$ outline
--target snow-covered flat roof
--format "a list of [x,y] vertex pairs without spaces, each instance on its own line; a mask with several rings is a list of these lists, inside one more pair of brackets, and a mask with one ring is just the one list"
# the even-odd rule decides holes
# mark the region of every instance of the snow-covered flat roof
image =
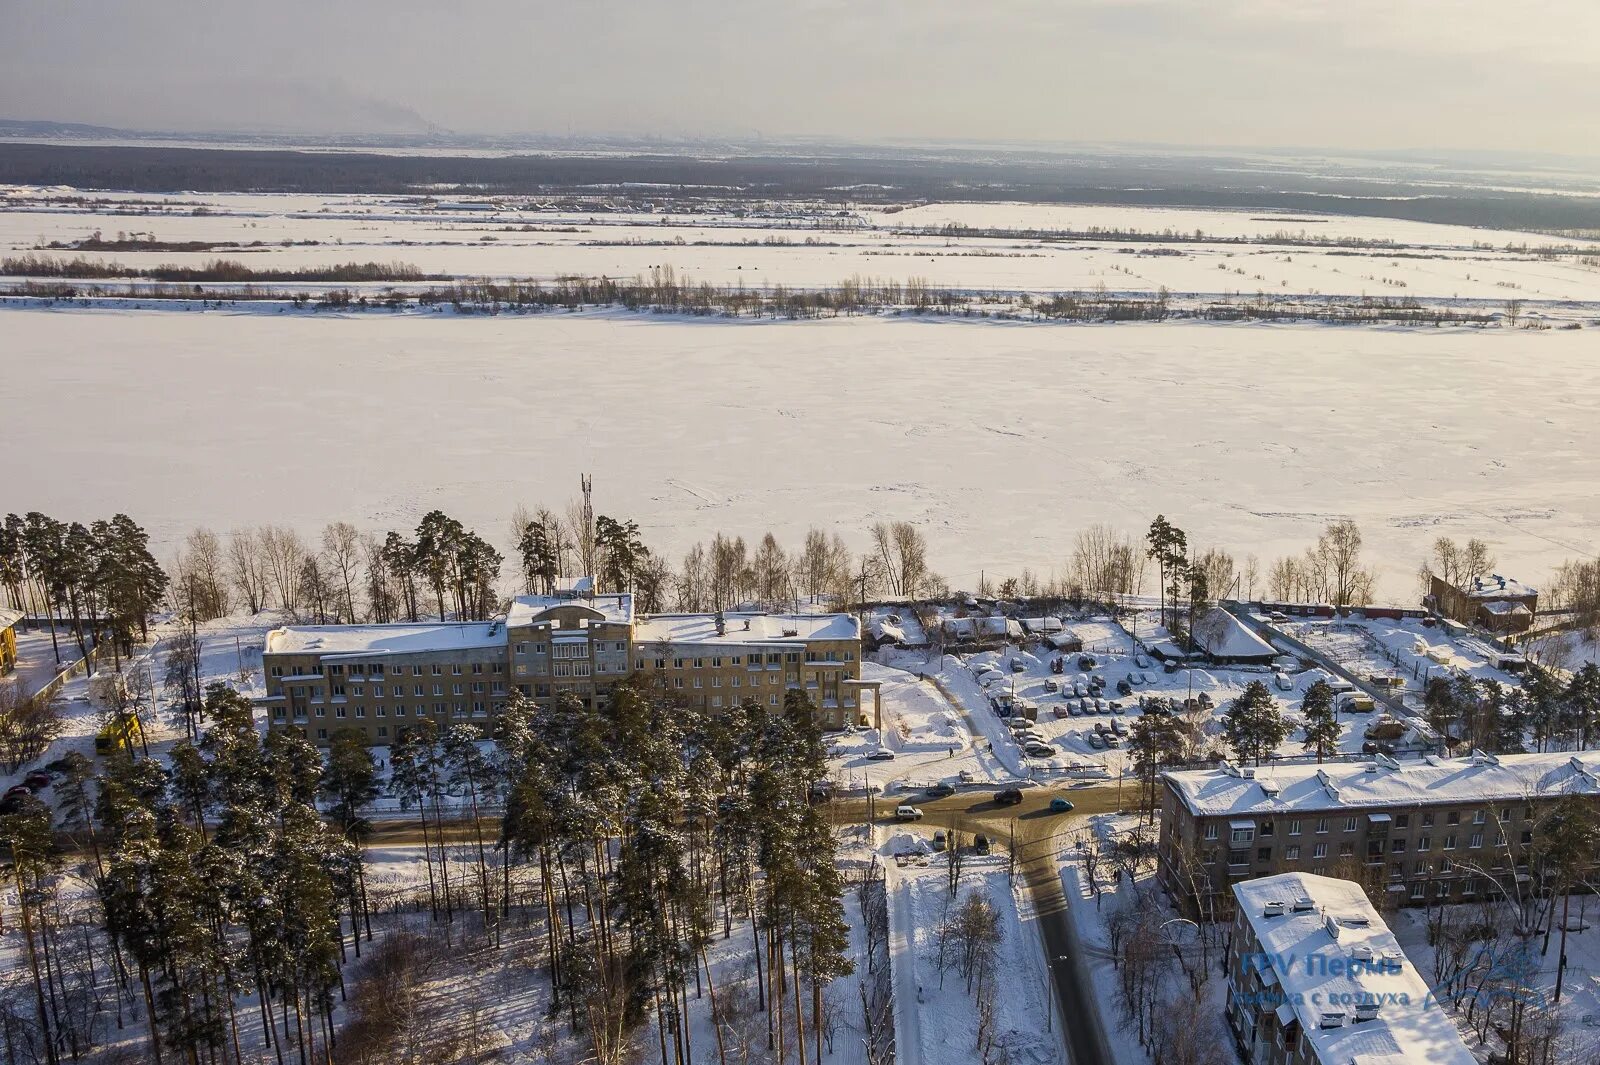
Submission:
[[855,616],[848,614],[783,615],[756,613],[728,613],[723,615],[723,632],[719,634],[715,614],[650,615],[641,619],[634,628],[634,644],[662,643],[675,645],[690,644],[713,644],[734,646],[760,643],[791,644],[814,640],[854,640],[860,638],[860,626]]
[[1174,771],[1165,775],[1192,812],[1202,816],[1213,816],[1457,803],[1512,801],[1524,798],[1575,793],[1600,795],[1600,757],[1556,752],[1447,759],[1431,756],[1413,760],[1264,766],[1243,772],[1224,769]]
[[265,653],[317,653],[325,656],[348,655],[377,655],[496,648],[504,648],[506,641],[505,628],[498,622],[444,623],[425,623],[309,626],[290,626],[271,630],[266,636]]
[[567,606],[585,607],[602,615],[605,622],[616,623],[632,623],[634,616],[632,595],[624,593],[587,596],[566,596],[520,595],[515,597],[507,615],[507,626],[520,627],[534,623],[542,614],[553,608]]
[[[1259,943],[1262,975],[1277,978],[1260,1004],[1244,1004],[1251,1013],[1275,1010],[1281,1023],[1293,1016],[1318,1061],[1331,1065],[1407,1062],[1434,1065],[1473,1065],[1474,1060],[1453,1023],[1431,996],[1428,986],[1357,883],[1304,873],[1289,873],[1236,883],[1233,892]],[[1362,1010],[1361,1003],[1376,1003],[1376,1009]]]
[[1498,574],[1476,577],[1460,589],[1465,595],[1475,598],[1503,598],[1532,596],[1537,594],[1536,589],[1521,582]]

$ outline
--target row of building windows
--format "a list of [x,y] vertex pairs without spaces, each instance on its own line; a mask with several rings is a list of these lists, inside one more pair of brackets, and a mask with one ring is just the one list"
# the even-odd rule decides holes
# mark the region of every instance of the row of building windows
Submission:
[[[1275,833],[1275,821],[1265,820],[1249,827],[1230,826],[1231,842],[1250,842],[1258,831],[1264,837]],[[1410,829],[1410,814],[1395,814],[1392,818],[1392,827],[1396,830]],[[1287,835],[1302,835],[1304,821],[1294,818],[1287,823]],[[1359,830],[1359,819],[1356,815],[1344,818],[1343,831],[1350,834]],[[1323,817],[1315,820],[1314,832],[1324,834],[1330,831],[1330,818]],[[1432,811],[1419,814],[1419,825],[1425,828],[1435,826],[1435,815]],[[1488,809],[1473,810],[1471,823],[1475,825],[1487,823]],[[1204,835],[1207,840],[1218,839],[1219,829],[1217,823],[1211,822],[1205,825]],[[1451,826],[1460,825],[1462,815],[1458,810],[1446,814],[1445,824]],[[1512,807],[1502,807],[1499,812],[1499,820],[1504,823],[1512,821]],[[1534,808],[1530,806],[1523,809],[1523,821],[1534,820]]]
[[[407,668],[402,665],[387,667],[382,664],[363,665],[358,663],[348,666],[348,676],[377,677],[388,675],[403,676]],[[504,662],[450,664],[450,675],[461,676],[467,671],[474,675],[481,675],[485,673],[501,674],[505,673]],[[323,676],[323,668],[318,664],[308,668],[299,664],[291,666],[288,676]],[[444,676],[444,666],[437,664],[429,666],[419,664],[410,666],[411,676],[424,676],[426,670],[433,676]],[[327,668],[327,676],[346,676],[346,667],[342,664],[330,664]],[[268,674],[273,677],[285,677],[284,665],[272,665]]]
[[[451,694],[459,696],[467,693],[469,687],[472,694],[481,694],[491,691],[495,694],[505,694],[506,682],[497,680],[492,682],[476,681],[451,683]],[[367,689],[363,686],[351,686],[347,692],[345,685],[331,684],[330,697],[334,700],[366,697]],[[406,698],[405,686],[400,683],[390,686],[394,698]],[[373,698],[386,698],[386,687],[382,685],[373,685],[370,692]],[[290,690],[294,698],[306,698],[307,688],[295,684]],[[426,696],[426,685],[418,684],[413,686],[412,695],[418,697]],[[444,684],[432,684],[432,696],[445,695]],[[311,696],[314,701],[321,701],[320,694],[316,689],[312,689]]]
[[[459,701],[451,703],[437,702],[432,704],[432,713],[436,715],[452,714],[457,717],[466,716],[469,712],[473,716],[486,716],[491,710],[497,714],[505,708],[503,702],[497,701],[490,703],[479,700],[468,703]],[[390,707],[376,706],[372,708],[374,717],[383,718],[390,715],[397,718],[406,717],[412,712],[418,717],[427,717],[429,704],[419,704],[411,708],[404,704],[395,704]],[[367,707],[360,705],[334,707],[333,718],[338,719],[352,718],[359,720],[367,718]],[[273,720],[281,724],[288,719],[287,707],[273,707]],[[312,716],[319,718],[328,718],[327,708],[322,706],[312,707]],[[308,717],[302,708],[297,708],[295,718],[297,722],[304,722]]]

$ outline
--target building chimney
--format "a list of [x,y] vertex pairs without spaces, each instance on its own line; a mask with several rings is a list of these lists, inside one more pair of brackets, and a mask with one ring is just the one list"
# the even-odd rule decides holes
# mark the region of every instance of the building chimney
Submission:
[[722,636],[726,634],[725,618],[720,608],[715,615],[715,624],[717,635]]

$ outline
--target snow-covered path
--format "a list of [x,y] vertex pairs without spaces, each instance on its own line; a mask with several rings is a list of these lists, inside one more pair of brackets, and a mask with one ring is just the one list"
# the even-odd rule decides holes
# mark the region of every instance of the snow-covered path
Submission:
[[912,900],[910,887],[905,877],[891,865],[886,868],[886,879],[889,890],[889,947],[894,980],[896,1044],[895,1051],[896,1065],[923,1065],[920,992],[914,958],[914,936],[911,928],[912,916]]

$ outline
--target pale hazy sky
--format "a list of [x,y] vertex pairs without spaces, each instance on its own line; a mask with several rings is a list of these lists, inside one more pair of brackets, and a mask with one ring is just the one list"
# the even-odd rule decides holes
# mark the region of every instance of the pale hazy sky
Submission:
[[604,133],[732,136],[1163,142],[1202,145],[1313,145],[1360,148],[1475,148],[1593,155],[1600,146],[1599,5],[1595,0],[750,0],[593,0],[565,3],[506,0],[416,3],[411,0],[141,0],[0,0],[0,116],[175,130],[275,129],[302,132],[394,132],[436,127],[472,133]]

